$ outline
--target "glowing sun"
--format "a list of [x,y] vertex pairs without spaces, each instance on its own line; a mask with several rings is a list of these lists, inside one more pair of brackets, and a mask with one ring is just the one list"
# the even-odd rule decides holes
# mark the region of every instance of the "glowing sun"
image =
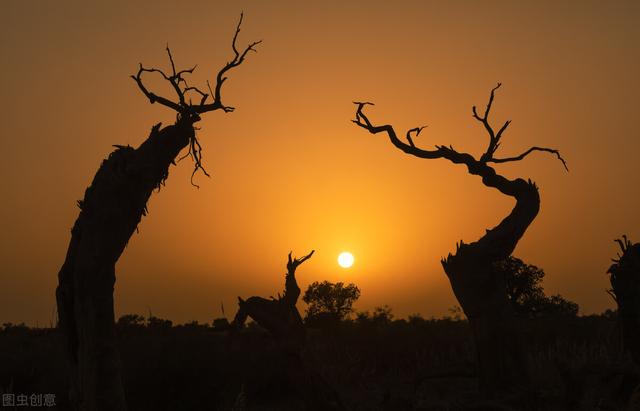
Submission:
[[352,266],[354,262],[354,256],[349,252],[342,252],[338,257],[338,264],[343,268],[348,268]]

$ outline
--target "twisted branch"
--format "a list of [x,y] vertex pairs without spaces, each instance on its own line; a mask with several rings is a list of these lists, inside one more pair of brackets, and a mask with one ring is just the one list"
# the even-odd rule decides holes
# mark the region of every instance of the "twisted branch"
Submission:
[[288,255],[287,269],[289,274],[294,274],[297,267],[303,263],[310,258],[314,254],[315,250],[312,250],[310,253],[299,259],[293,258],[292,260],[292,253],[291,251]]
[[548,152],[556,155],[556,156],[562,163],[566,171],[569,171],[568,167],[566,162],[559,152],[559,150],[542,147],[535,146],[530,148],[526,151],[518,156],[507,158],[491,158],[486,162],[502,163],[514,161],[518,161],[523,159],[532,152],[537,151]]
[[[220,109],[226,112],[232,112],[235,108],[222,104],[221,93],[222,84],[228,79],[225,75],[229,70],[242,64],[249,51],[256,51],[255,47],[260,41],[250,43],[243,51],[239,52],[236,43],[243,19],[242,12],[232,40],[233,59],[220,69],[216,76],[216,84],[213,91],[210,84],[207,80],[208,94],[195,86],[189,86],[184,75],[193,74],[197,66],[188,69],[176,70],[175,62],[168,44],[166,49],[171,69],[170,75],[155,67],[145,68],[140,62],[138,72],[131,76],[142,92],[149,100],[151,104],[158,103],[167,107],[177,112],[178,120],[186,121],[192,124],[201,120],[200,114]],[[154,93],[145,86],[142,77],[144,73],[157,73],[170,83],[177,96],[177,102]],[[195,164],[190,183],[197,187],[193,182],[193,178],[197,171],[201,170],[206,176],[210,176],[202,166],[202,148],[194,132],[190,139],[189,150],[187,154],[179,159],[179,161],[188,156],[192,158]],[[194,104],[188,95],[195,92],[198,96],[198,101]]]
[[415,131],[416,136],[427,126],[413,128],[407,131],[406,138],[409,143],[405,143],[398,138],[395,131],[391,125],[374,126],[363,111],[365,106],[375,104],[368,102],[352,102],[357,105],[356,118],[352,122],[374,134],[386,132],[394,145],[406,153],[422,158],[445,158],[455,163],[464,163],[469,166],[475,163],[477,165],[489,163],[504,163],[522,160],[534,151],[553,153],[562,163],[564,167],[568,172],[567,163],[558,150],[544,147],[534,146],[517,156],[504,158],[494,158],[494,154],[500,145],[502,135],[512,121],[506,121],[496,134],[488,119],[495,96],[495,92],[502,84],[498,83],[490,92],[490,97],[483,115],[479,116],[476,106],[472,106],[473,117],[482,123],[489,135],[489,145],[485,153],[477,161],[471,154],[458,152],[451,146],[447,147],[435,145],[436,150],[426,150],[417,148],[410,134]]
[[492,158],[493,155],[500,145],[500,140],[504,132],[511,122],[510,120],[506,121],[496,134],[488,120],[489,115],[495,95],[496,90],[501,87],[501,83],[499,83],[491,90],[489,100],[486,107],[484,115],[481,117],[479,116],[475,105],[472,108],[473,117],[482,123],[489,135],[489,144],[486,151],[481,157],[481,161],[486,161]]

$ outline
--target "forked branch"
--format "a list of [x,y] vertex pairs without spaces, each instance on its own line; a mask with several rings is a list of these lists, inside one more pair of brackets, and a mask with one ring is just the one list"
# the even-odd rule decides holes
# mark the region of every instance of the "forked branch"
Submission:
[[[171,67],[171,75],[166,74],[163,70],[156,68],[145,68],[141,63],[137,74],[131,76],[137,84],[140,89],[152,104],[157,102],[176,111],[180,117],[188,117],[194,122],[201,120],[199,114],[220,109],[226,112],[234,111],[234,107],[227,106],[222,103],[221,90],[223,83],[227,80],[226,73],[233,68],[239,66],[243,62],[250,51],[256,51],[255,46],[261,43],[261,41],[252,42],[240,52],[237,47],[237,39],[243,19],[243,14],[241,14],[232,42],[232,49],[234,53],[234,58],[218,71],[216,78],[216,84],[213,91],[208,81],[207,84],[209,92],[207,93],[194,86],[189,86],[185,78],[185,74],[192,74],[197,67],[176,71],[174,60],[169,47],[166,48]],[[164,79],[170,83],[177,96],[177,101],[158,95],[149,90],[143,83],[142,74],[147,73],[159,73]],[[195,104],[188,96],[189,92],[198,93],[198,100]]]
[[469,154],[455,151],[452,147],[436,146],[436,150],[426,150],[418,148],[411,137],[411,133],[419,134],[426,126],[413,128],[407,131],[406,136],[408,144],[399,139],[395,131],[391,125],[385,125],[379,126],[373,125],[363,111],[366,105],[374,105],[369,102],[354,102],[357,107],[354,123],[374,134],[386,132],[394,145],[406,153],[422,158],[445,158],[455,163],[463,163],[469,166],[474,164],[479,165],[489,163],[504,163],[522,160],[534,151],[553,153],[560,161],[568,172],[568,165],[558,150],[544,147],[533,146],[518,156],[502,158],[494,158],[494,154],[500,145],[502,136],[512,121],[506,121],[496,133],[489,121],[489,116],[495,96],[495,92],[502,85],[499,84],[491,90],[488,103],[482,117],[474,105],[472,109],[474,119],[481,122],[489,135],[489,144],[485,153],[477,160]]
[[250,43],[241,53],[237,48],[236,41],[240,31],[243,18],[243,14],[241,13],[240,19],[236,29],[232,43],[232,48],[234,52],[234,58],[223,67],[218,73],[216,77],[216,86],[214,92],[214,103],[202,107],[203,112],[214,110],[218,108],[223,108],[225,112],[234,111],[233,107],[224,106],[221,101],[221,88],[223,84],[228,78],[224,76],[229,70],[242,64],[246,56],[250,51],[257,52],[255,47],[262,42],[262,40]]
[[310,253],[300,259],[292,258],[292,252],[288,253],[287,271],[285,278],[285,289],[282,297],[279,296],[279,300],[291,306],[295,306],[301,292],[296,280],[295,276],[296,268],[310,258],[314,254],[315,250],[312,250]]
[[[225,75],[229,70],[242,64],[249,51],[256,51],[255,46],[262,42],[260,41],[250,43],[241,53],[237,47],[237,40],[243,19],[243,14],[241,14],[232,42],[232,49],[234,53],[233,59],[220,69],[216,76],[216,84],[213,90],[208,80],[207,83],[208,93],[197,87],[189,85],[185,76],[194,72],[197,66],[187,69],[177,70],[170,48],[167,44],[166,50],[170,64],[171,73],[169,74],[162,70],[154,67],[146,68],[140,63],[138,72],[131,76],[142,92],[149,100],[153,104],[157,102],[177,112],[178,119],[193,124],[201,119],[200,115],[207,112],[221,109],[226,112],[234,111],[234,107],[227,106],[222,103],[221,90],[223,83],[228,79]],[[176,100],[161,96],[149,90],[145,85],[142,78],[144,73],[158,73],[170,84],[176,95]],[[199,187],[193,183],[193,177],[199,169],[207,176],[209,175],[202,165],[202,148],[194,132],[189,143],[189,151],[183,158],[189,156],[194,160],[195,166],[191,178],[192,185]],[[190,97],[196,95],[195,104]]]
[[292,257],[292,252],[289,253],[288,256],[287,270],[289,275],[295,274],[296,268],[310,258],[314,254],[315,250],[313,250],[308,254],[299,259],[293,258]]
[[528,150],[517,156],[505,158],[494,158],[495,153],[501,144],[501,139],[504,132],[512,122],[508,119],[496,133],[489,122],[489,116],[495,96],[495,92],[501,87],[501,83],[499,83],[491,90],[488,102],[483,117],[478,114],[476,106],[472,107],[473,117],[477,120],[482,123],[489,136],[489,144],[485,153],[481,156],[480,161],[484,162],[501,163],[516,161],[522,160],[532,152],[537,151],[548,152],[554,154],[562,163],[565,169],[568,171],[567,162],[563,159],[558,150],[549,148],[535,146],[528,149]]
[[353,102],[357,107],[355,118],[352,122],[374,134],[385,132],[387,133],[392,143],[403,151],[418,157],[425,158],[440,158],[445,156],[441,149],[431,151],[421,149],[415,146],[414,142],[411,137],[411,133],[415,131],[416,137],[427,126],[417,127],[407,130],[406,137],[409,143],[408,144],[399,139],[395,131],[391,125],[374,126],[363,111],[365,106],[375,104],[368,102]]
[[478,115],[477,109],[475,105],[472,108],[473,117],[477,120],[482,123],[489,135],[489,144],[486,151],[481,157],[481,161],[486,161],[491,159],[496,150],[499,148],[502,135],[510,123],[510,120],[506,121],[496,134],[490,124],[488,119],[495,95],[495,91],[502,85],[499,83],[491,90],[489,100],[486,107],[484,115],[482,117]]

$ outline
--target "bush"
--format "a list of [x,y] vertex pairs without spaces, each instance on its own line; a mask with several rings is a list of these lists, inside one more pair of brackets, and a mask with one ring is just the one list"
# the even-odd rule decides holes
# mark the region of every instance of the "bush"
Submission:
[[360,291],[356,285],[351,283],[345,286],[342,282],[334,283],[327,281],[321,283],[317,282],[312,283],[307,289],[303,297],[303,301],[308,304],[306,315],[307,322],[320,322],[324,323],[329,322],[338,322],[348,317],[353,311],[352,305],[360,297]]
[[578,304],[565,299],[560,294],[549,297],[545,295],[541,282],[545,274],[543,270],[533,265],[527,264],[517,258],[511,256],[506,259],[495,264],[494,268],[497,274],[504,276],[508,296],[515,312],[517,315],[529,318],[534,318],[550,316],[576,316],[578,312],[579,308]]

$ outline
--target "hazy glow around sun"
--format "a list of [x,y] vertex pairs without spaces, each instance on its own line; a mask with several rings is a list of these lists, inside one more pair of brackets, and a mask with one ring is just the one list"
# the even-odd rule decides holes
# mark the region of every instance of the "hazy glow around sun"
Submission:
[[338,263],[341,267],[346,268],[348,268],[352,266],[354,262],[354,256],[349,252],[342,252],[338,257]]

